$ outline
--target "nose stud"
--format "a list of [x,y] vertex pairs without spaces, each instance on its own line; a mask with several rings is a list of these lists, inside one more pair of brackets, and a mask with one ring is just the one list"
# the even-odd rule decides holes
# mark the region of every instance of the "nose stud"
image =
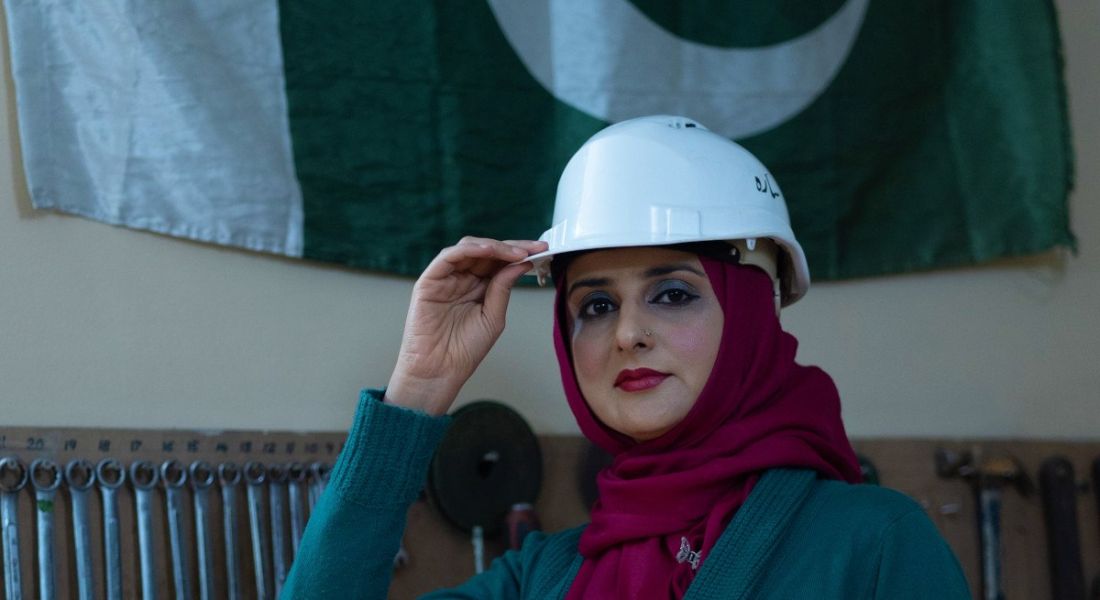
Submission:
[[652,337],[653,333],[652,330],[646,329],[642,329],[642,334],[646,337]]

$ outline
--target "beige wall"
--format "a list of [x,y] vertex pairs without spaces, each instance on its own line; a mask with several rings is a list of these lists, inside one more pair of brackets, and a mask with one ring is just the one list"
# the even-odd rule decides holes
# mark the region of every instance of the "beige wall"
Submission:
[[[32,212],[22,174],[6,38],[1,45],[4,78],[0,96],[0,240],[0,425],[317,429],[345,429],[361,386],[385,384],[395,356],[412,282],[189,243],[58,214]],[[1078,257],[1053,255],[984,267],[814,286],[808,297],[783,315],[787,328],[801,339],[801,361],[820,365],[834,376],[845,401],[845,418],[853,435],[1100,437],[1100,82],[1095,61],[1100,54],[1100,4],[1067,0],[1058,2],[1067,55],[1069,92],[1077,162],[1077,188],[1071,200],[1073,227],[1081,242]],[[462,393],[461,400],[489,397],[510,402],[544,432],[574,432],[574,424],[562,398],[548,333],[551,294],[544,290],[519,290],[515,295],[507,331],[483,367]]]

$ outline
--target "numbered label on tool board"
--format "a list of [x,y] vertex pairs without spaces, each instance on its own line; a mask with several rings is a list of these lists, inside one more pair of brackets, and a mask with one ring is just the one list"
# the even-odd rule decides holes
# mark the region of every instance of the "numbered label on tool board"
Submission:
[[132,430],[9,428],[0,430],[0,454],[38,454],[52,457],[109,455],[121,458],[152,459],[169,456],[203,458],[209,460],[227,458],[263,460],[267,459],[334,460],[343,447],[346,434],[342,432],[328,432],[304,434],[294,433],[234,431],[214,433],[180,430]]

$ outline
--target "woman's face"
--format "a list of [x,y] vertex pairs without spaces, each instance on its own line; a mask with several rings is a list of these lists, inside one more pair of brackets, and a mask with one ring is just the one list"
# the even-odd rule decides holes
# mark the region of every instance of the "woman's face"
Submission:
[[722,309],[697,255],[661,247],[644,247],[597,251],[581,255],[569,265],[566,276],[568,324],[575,371],[580,389],[592,411],[604,424],[640,442],[658,437],[680,422],[694,405],[712,370],[719,349],[724,319]]

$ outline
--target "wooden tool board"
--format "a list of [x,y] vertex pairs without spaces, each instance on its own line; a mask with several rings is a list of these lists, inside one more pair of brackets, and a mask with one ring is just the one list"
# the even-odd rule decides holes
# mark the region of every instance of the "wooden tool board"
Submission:
[[[79,457],[94,462],[110,456],[128,464],[138,459],[159,463],[172,457],[187,464],[194,460],[277,463],[335,462],[346,432],[302,433],[285,432],[0,428],[0,456],[17,456],[25,465],[37,458],[50,458],[62,464]],[[958,555],[975,597],[980,597],[980,557],[975,500],[970,485],[960,480],[946,480],[936,476],[933,457],[936,447],[1010,454],[1018,458],[1037,486],[1038,465],[1049,456],[1061,453],[1073,463],[1078,481],[1087,482],[1091,462],[1100,452],[1100,442],[999,440],[856,439],[855,449],[875,462],[882,485],[902,491],[920,502]],[[457,585],[473,574],[473,552],[469,538],[445,522],[427,498],[410,507],[405,539],[410,558],[409,565],[395,572],[389,598],[410,599],[435,588]],[[1045,526],[1038,492],[1024,498],[1011,488],[1004,491],[1002,522],[1004,583],[1008,600],[1051,598]],[[578,488],[578,467],[587,442],[578,436],[539,436],[543,457],[543,483],[536,507],[545,531],[559,531],[585,522],[588,516]],[[69,500],[64,488],[58,492],[55,533],[58,597],[75,596],[75,575]],[[1078,497],[1079,531],[1087,586],[1100,572],[1100,529],[1095,491],[1086,485]],[[132,489],[128,483],[119,494],[124,594],[129,598],[139,596],[137,541]],[[33,492],[29,485],[19,496],[22,577],[25,597],[34,597],[37,586]],[[254,597],[254,590],[247,508],[242,483],[238,508],[238,534],[243,598]],[[157,581],[161,598],[172,598],[164,499],[160,492],[156,518],[158,526]],[[224,590],[225,571],[224,541],[221,530],[221,501],[215,485],[208,528],[215,548],[215,579],[218,590]],[[97,550],[103,547],[98,494],[92,499],[92,544]],[[487,539],[486,559],[498,556],[503,550],[502,539]],[[100,597],[104,586],[102,551],[94,553]],[[198,577],[193,534],[188,536],[191,569]],[[185,514],[187,532],[194,532],[189,502]]]

